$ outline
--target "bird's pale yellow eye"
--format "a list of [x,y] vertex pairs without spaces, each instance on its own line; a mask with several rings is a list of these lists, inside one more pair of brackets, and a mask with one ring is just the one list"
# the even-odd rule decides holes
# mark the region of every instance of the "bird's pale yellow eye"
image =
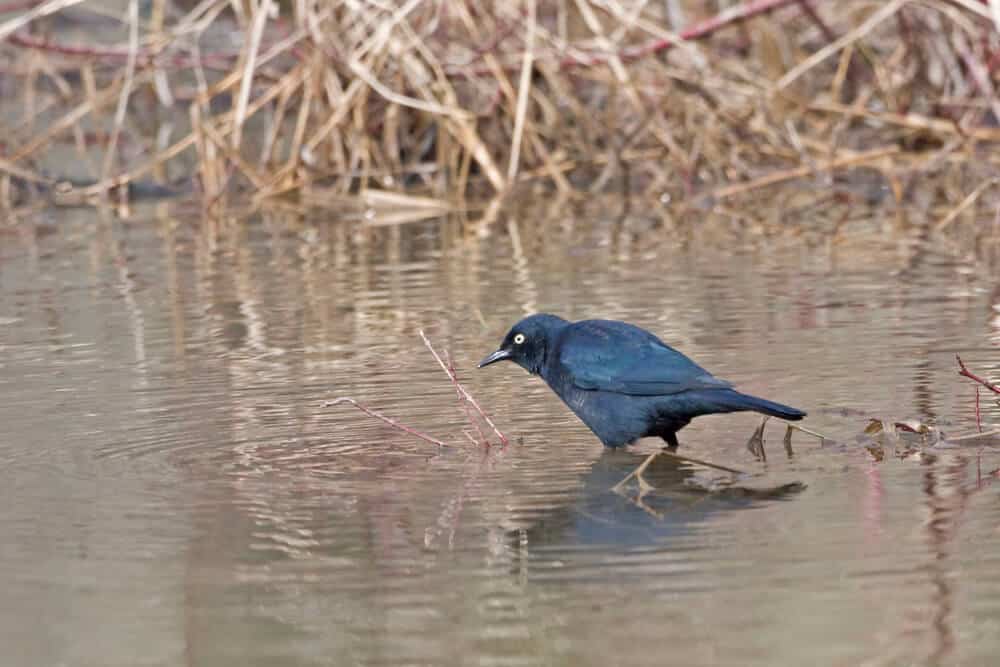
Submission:
[[514,336],[513,340],[515,344],[519,345],[525,342],[525,338],[524,334],[519,333]]

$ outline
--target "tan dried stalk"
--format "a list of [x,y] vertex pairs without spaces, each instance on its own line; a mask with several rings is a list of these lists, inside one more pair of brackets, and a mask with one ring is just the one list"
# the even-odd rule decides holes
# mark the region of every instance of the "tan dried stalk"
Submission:
[[[307,206],[343,205],[350,193],[364,206],[369,193],[397,191],[400,203],[430,196],[437,202],[515,192],[525,182],[542,180],[564,195],[622,189],[673,203],[742,208],[720,200],[754,199],[762,190],[814,175],[857,174],[862,167],[882,175],[897,208],[909,206],[913,191],[933,192],[930,206],[942,232],[954,233],[958,221],[993,213],[1000,194],[988,185],[1000,161],[992,145],[1000,141],[996,73],[1000,66],[999,1],[894,0],[843,5],[832,0],[737,0],[722,11],[707,0],[667,3],[608,0],[524,0],[518,3],[320,0],[305,2],[203,0],[178,17],[169,16],[164,0],[154,0],[148,26],[139,20],[132,0],[121,24],[129,29],[127,44],[71,41],[58,30],[28,31],[34,21],[80,3],[75,0],[47,0],[0,25],[3,48],[23,96],[24,122],[6,130],[2,170],[14,184],[33,181],[48,189],[49,149],[70,141],[83,162],[98,164],[83,194],[96,195],[137,180],[193,178],[208,203],[248,197],[257,205],[296,200]],[[157,101],[187,114],[172,135],[139,116]],[[399,207],[378,222],[423,219],[427,211]],[[939,187],[912,188],[916,179],[937,179]],[[816,202],[844,192],[817,188]],[[679,15],[703,18],[678,26]]]

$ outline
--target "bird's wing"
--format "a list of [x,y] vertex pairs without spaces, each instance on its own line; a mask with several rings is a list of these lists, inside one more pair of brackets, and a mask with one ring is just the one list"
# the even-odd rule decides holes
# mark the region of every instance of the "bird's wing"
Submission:
[[656,395],[673,394],[693,389],[726,388],[732,386],[727,382],[715,377],[681,353],[665,344],[652,334],[640,328],[621,322],[601,320],[587,320],[568,326],[561,337],[558,354],[561,367],[571,378],[574,385],[582,389],[597,390],[633,395]]

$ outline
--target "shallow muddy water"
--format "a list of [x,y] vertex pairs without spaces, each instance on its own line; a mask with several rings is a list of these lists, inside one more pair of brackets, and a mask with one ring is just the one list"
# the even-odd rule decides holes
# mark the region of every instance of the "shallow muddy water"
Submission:
[[[55,211],[0,231],[0,581],[0,639],[5,665],[801,665],[994,664],[1000,648],[1000,485],[989,484],[1000,455],[947,445],[878,461],[859,443],[869,418],[926,421],[950,437],[975,431],[974,388],[956,375],[955,352],[982,375],[1000,377],[1000,280],[970,253],[918,240],[876,219],[835,240],[788,231],[765,234],[720,223],[682,230],[643,219],[541,207],[479,223],[449,219],[375,228],[336,219],[206,224],[191,216],[110,223],[89,211]],[[646,476],[658,488],[640,499],[610,491],[657,443],[608,453],[539,381],[509,363],[474,369],[517,317],[543,309],[572,318],[613,317],[641,323],[741,389],[808,409],[806,425],[837,442],[795,434],[791,459],[784,453],[780,424],[767,426],[767,463],[756,461],[744,447],[758,419],[744,414],[700,418],[680,434],[681,453],[744,470],[741,478],[663,459]],[[461,378],[515,443],[484,452],[462,433],[470,428],[452,386],[420,341],[419,329],[452,355]],[[346,395],[452,444],[441,451],[344,405],[322,405]],[[1000,409],[983,397],[983,428],[1000,423]]]

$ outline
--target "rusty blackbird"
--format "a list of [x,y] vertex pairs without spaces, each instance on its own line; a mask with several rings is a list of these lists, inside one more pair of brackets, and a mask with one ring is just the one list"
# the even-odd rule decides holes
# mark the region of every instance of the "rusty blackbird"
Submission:
[[671,449],[678,447],[677,432],[697,416],[740,411],[754,411],[788,420],[799,420],[807,414],[803,411],[736,391],[731,384],[714,376],[646,330],[621,321],[596,319],[571,322],[554,315],[542,313],[529,316],[516,323],[506,335],[498,349],[480,362],[480,368],[501,360],[513,361],[531,373],[541,376],[549,386],[607,447],[618,447],[648,436],[661,437]]

